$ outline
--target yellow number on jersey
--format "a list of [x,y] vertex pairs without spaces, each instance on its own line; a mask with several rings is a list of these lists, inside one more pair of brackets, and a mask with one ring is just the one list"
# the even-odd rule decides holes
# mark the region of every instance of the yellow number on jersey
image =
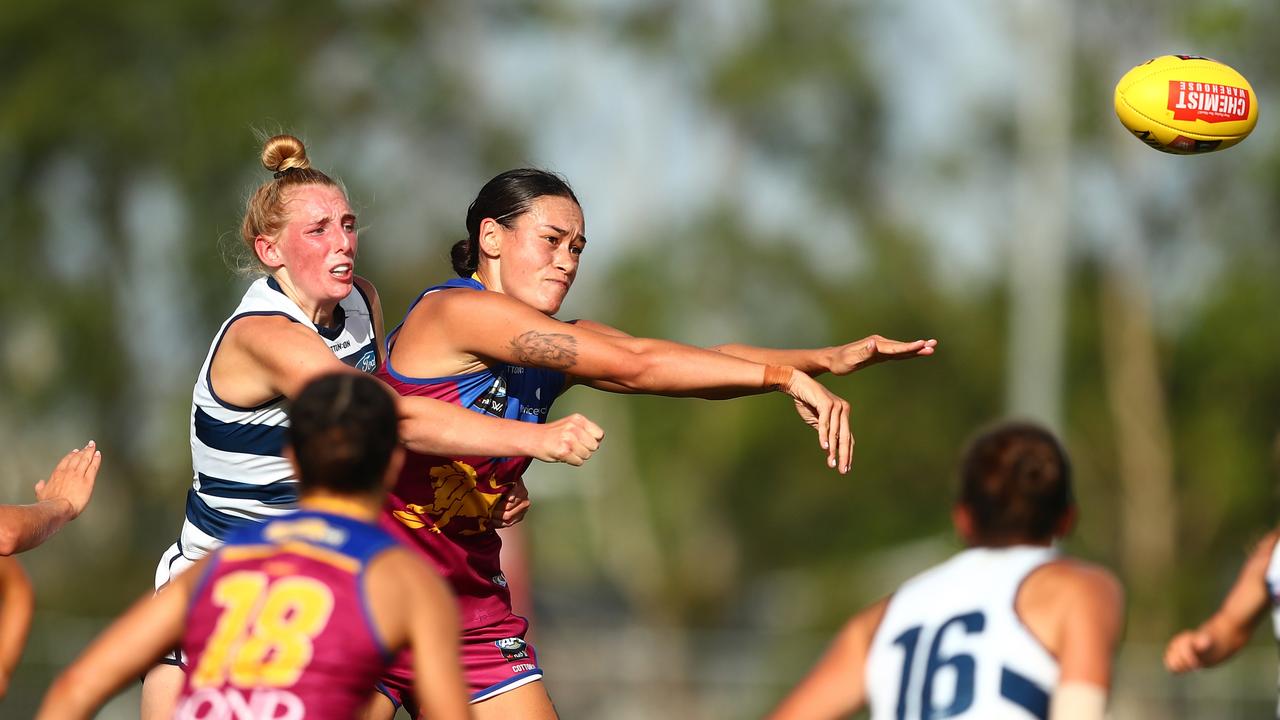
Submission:
[[223,609],[192,677],[192,685],[197,688],[223,685],[229,674],[232,684],[243,687],[286,687],[295,684],[312,658],[314,638],[325,628],[333,611],[334,601],[331,591],[325,584],[312,578],[284,577],[272,584],[264,572],[238,571],[221,578],[213,589],[213,603]]

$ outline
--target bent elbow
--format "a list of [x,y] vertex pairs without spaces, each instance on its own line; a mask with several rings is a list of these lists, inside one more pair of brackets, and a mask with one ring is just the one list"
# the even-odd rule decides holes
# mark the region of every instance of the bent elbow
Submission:
[[19,548],[19,534],[15,529],[7,527],[0,527],[0,556],[10,556],[16,554]]
[[634,392],[645,392],[657,389],[654,382],[656,375],[656,370],[661,361],[656,353],[648,352],[643,345],[630,350],[612,371],[612,377],[605,378]]

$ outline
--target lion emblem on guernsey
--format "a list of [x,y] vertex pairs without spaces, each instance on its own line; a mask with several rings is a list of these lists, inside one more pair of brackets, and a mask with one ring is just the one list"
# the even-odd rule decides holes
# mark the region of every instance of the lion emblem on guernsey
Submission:
[[476,470],[466,463],[454,461],[447,465],[432,467],[429,472],[433,490],[433,502],[428,506],[409,503],[404,510],[397,510],[392,513],[400,522],[413,529],[421,529],[431,523],[430,531],[438,533],[452,524],[451,532],[461,535],[471,535],[485,532],[491,527],[491,516],[504,491],[493,486],[491,477],[485,487],[478,486]]

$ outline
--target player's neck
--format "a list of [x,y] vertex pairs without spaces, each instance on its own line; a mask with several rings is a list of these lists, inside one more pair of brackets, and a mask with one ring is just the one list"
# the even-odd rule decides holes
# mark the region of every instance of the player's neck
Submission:
[[299,501],[299,509],[320,511],[350,517],[369,522],[375,522],[382,506],[382,498],[378,496],[341,495],[323,491],[312,491],[302,495]]

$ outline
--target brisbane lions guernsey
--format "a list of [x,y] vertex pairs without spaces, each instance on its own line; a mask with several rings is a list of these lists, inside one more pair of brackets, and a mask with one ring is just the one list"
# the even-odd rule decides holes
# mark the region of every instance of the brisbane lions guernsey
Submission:
[[[499,565],[500,540],[492,525],[491,515],[506,489],[519,479],[531,461],[528,457],[435,457],[410,452],[384,511],[383,525],[396,536],[425,554],[450,584],[459,597],[463,629],[473,629],[501,621],[510,615],[510,594]],[[461,375],[433,378],[408,377],[396,371],[389,359],[376,374],[402,395],[429,397],[495,417],[534,423],[544,422],[552,402],[564,388],[566,377],[562,372],[498,363],[480,371]],[[426,289],[410,307],[410,311],[427,294],[441,290],[484,291],[484,285],[473,279],[457,278]],[[387,358],[400,330],[399,326],[387,336]]]
[[213,556],[193,595],[181,648],[190,662],[175,718],[182,720],[205,718],[350,718],[367,702],[375,682],[392,658],[373,628],[363,586],[365,567],[396,541],[376,525],[333,513],[305,510],[236,532]]
[[190,437],[194,476],[187,500],[185,520],[175,556],[194,562],[209,552],[236,528],[293,511],[298,497],[292,470],[283,453],[288,423],[285,398],[281,396],[254,407],[239,407],[220,398],[210,380],[211,362],[229,326],[242,317],[280,315],[315,331],[343,363],[371,373],[379,363],[371,305],[357,285],[335,308],[333,327],[318,327],[282,291],[273,278],[261,278],[250,285],[237,309],[216,333],[193,390]]

